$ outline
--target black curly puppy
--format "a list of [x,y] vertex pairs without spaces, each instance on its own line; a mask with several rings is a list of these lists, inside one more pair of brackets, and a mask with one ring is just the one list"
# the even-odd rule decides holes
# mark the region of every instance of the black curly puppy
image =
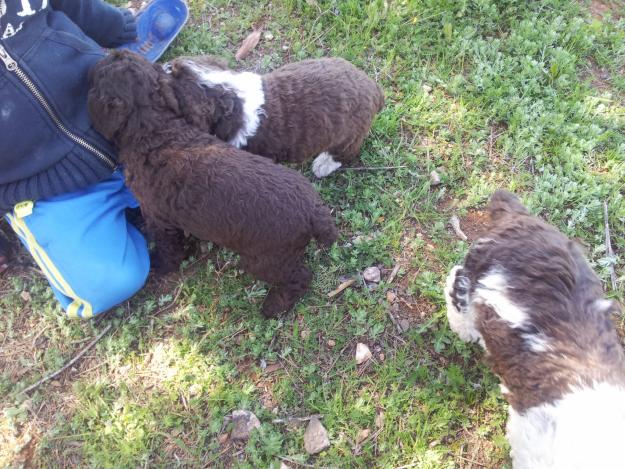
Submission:
[[332,58],[310,60],[289,64],[263,76],[249,72],[237,72],[228,70],[224,63],[210,56],[176,58],[165,66],[175,79],[174,86],[182,114],[192,123],[210,132],[223,140],[253,153],[271,158],[278,162],[303,162],[314,158],[313,171],[317,177],[324,177],[358,156],[363,142],[368,133],[375,115],[383,108],[384,98],[381,88],[364,73],[344,59]]
[[242,267],[257,278],[273,285],[263,303],[262,313],[269,318],[290,309],[308,288],[312,274],[303,262],[304,249],[313,237],[324,246],[328,246],[337,238],[337,231],[329,210],[306,178],[297,172],[231,146],[189,124],[181,116],[171,83],[174,78],[136,54],[126,51],[116,51],[96,64],[91,71],[88,106],[95,128],[119,147],[119,160],[124,167],[127,183],[140,202],[148,230],[154,237],[167,266],[175,266],[180,259],[179,232],[183,229],[197,237],[233,250],[240,254]]

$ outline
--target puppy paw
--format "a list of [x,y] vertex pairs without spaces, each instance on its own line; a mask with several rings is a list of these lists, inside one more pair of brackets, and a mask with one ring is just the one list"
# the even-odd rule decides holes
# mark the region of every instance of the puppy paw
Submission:
[[480,333],[477,330],[474,323],[474,315],[469,304],[469,293],[470,283],[468,278],[463,275],[463,270],[462,266],[455,266],[448,275],[444,291],[447,308],[447,316],[450,327],[462,340],[471,342],[476,341],[482,342]]
[[267,318],[274,318],[291,310],[302,295],[298,295],[293,292],[281,287],[272,287],[265,298],[262,307],[262,314]]
[[466,314],[468,308],[470,281],[464,274],[462,266],[455,266],[451,271],[447,278],[445,289],[445,294],[448,304],[458,313]]
[[321,178],[326,177],[335,171],[342,166],[342,163],[335,161],[333,156],[327,152],[323,152],[315,158],[312,164],[312,168],[313,172],[317,178]]

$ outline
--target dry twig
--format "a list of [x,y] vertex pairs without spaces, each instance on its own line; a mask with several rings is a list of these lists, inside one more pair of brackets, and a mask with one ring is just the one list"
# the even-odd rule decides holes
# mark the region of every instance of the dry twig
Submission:
[[109,324],[102,332],[84,348],[73,358],[60,369],[44,377],[34,384],[25,389],[20,393],[26,394],[34,390],[44,383],[54,378],[59,375],[64,371],[75,363],[91,348],[105,335],[109,332],[113,325]]
[[391,284],[394,280],[400,269],[400,265],[399,263],[394,266],[394,267],[386,282],[387,284]]
[[305,417],[292,417],[280,418],[272,420],[273,423],[280,423],[301,422],[305,422],[311,420],[312,418],[316,418],[320,419],[324,417],[322,414],[315,414]]
[[337,170],[338,171],[368,171],[385,170],[400,169],[408,167],[405,165],[399,165],[397,166],[385,166],[357,167],[342,167]]
[[453,215],[450,220],[450,223],[456,235],[461,239],[465,241],[468,239],[468,238],[465,233],[461,230],[460,226],[460,222],[459,218],[455,215]]
[[351,278],[343,282],[334,290],[327,294],[328,298],[332,298],[338,295],[343,291],[351,286],[356,282],[356,278]]

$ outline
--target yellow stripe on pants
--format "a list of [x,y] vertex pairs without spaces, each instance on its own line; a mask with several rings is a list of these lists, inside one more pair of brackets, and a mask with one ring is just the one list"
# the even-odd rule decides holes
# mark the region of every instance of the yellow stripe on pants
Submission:
[[[92,306],[89,302],[79,297],[63,277],[57,268],[53,263],[45,251],[36,240],[24,221],[14,214],[7,214],[7,217],[12,227],[25,241],[33,257],[52,285],[62,293],[73,300],[67,309],[68,316],[74,318],[80,317],[89,318],[93,316]],[[82,306],[83,310],[81,315],[78,314]]]

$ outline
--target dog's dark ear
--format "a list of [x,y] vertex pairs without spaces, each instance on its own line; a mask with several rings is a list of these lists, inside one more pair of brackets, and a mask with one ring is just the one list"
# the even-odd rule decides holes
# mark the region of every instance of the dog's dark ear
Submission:
[[169,75],[165,75],[160,77],[159,78],[159,85],[160,93],[166,105],[174,112],[178,115],[181,113],[180,104],[173,85]]
[[516,195],[504,190],[497,190],[491,197],[488,208],[490,214],[491,220],[496,221],[506,216],[517,215],[529,215],[528,211],[522,204]]
[[233,114],[237,115],[242,112],[242,104],[240,100],[235,92],[231,90],[226,88],[222,88],[221,93],[219,99],[225,117],[229,117],[233,115]]

